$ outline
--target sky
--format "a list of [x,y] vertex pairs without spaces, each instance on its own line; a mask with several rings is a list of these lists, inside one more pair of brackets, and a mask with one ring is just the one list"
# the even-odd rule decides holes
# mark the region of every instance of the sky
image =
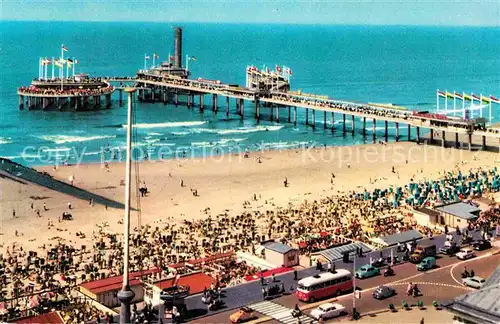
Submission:
[[500,26],[500,0],[344,0],[190,0],[78,0],[0,0],[0,20],[46,20],[69,21],[138,21],[171,22],[252,23],[319,24],[366,25],[429,25],[452,26]]

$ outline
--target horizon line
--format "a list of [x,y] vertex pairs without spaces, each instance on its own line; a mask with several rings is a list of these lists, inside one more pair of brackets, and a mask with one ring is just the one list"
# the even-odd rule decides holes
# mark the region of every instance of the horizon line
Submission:
[[379,27],[433,27],[438,28],[442,27],[453,28],[500,28],[500,23],[497,25],[480,25],[468,24],[464,25],[444,24],[433,25],[431,24],[370,24],[348,23],[329,23],[325,22],[321,23],[299,22],[244,22],[234,21],[236,22],[228,21],[219,22],[213,21],[155,21],[133,20],[50,20],[40,19],[36,20],[28,19],[1,19],[0,22],[38,22],[47,23],[45,22],[64,23],[76,22],[85,23],[133,23],[156,24],[190,24],[235,25],[266,25],[311,26],[323,26],[370,27],[374,26]]

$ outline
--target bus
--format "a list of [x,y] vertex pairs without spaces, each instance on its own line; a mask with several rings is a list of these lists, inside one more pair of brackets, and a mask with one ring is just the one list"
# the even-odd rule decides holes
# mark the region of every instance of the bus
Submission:
[[298,283],[296,291],[296,295],[299,300],[309,302],[313,302],[316,300],[331,296],[337,296],[347,291],[352,291],[353,288],[352,275],[348,270],[343,269],[339,269],[334,273],[326,272],[301,279]]

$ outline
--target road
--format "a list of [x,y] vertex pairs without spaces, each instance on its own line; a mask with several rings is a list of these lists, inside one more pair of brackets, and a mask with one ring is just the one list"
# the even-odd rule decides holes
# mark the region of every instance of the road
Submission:
[[[387,308],[390,303],[398,307],[404,299],[410,304],[414,304],[418,301],[422,301],[427,306],[431,305],[433,300],[446,301],[473,289],[465,287],[461,284],[461,273],[466,265],[469,270],[474,268],[475,274],[486,278],[492,273],[500,262],[500,254],[492,255],[497,249],[490,249],[482,252],[477,252],[477,257],[466,261],[460,261],[454,257],[442,256],[437,261],[437,267],[432,270],[424,272],[418,272],[414,264],[406,263],[394,267],[395,275],[391,277],[378,276],[356,281],[357,289],[361,289],[361,299],[356,299],[356,308],[363,314]],[[343,295],[339,297],[310,304],[299,302],[293,294],[278,298],[271,301],[289,308],[294,308],[297,303],[306,314],[319,305],[328,301],[338,302],[345,306],[348,313],[352,312],[352,294]],[[396,289],[396,296],[381,301],[373,299],[371,295],[373,289],[382,284],[389,285]],[[197,319],[195,323],[227,323],[229,315],[235,311],[228,310],[215,315]],[[423,295],[417,298],[406,296],[406,289],[409,282],[417,283]],[[266,319],[265,315],[258,314],[260,319]],[[269,320],[264,323],[279,323],[273,320]],[[339,321],[336,319],[331,322]],[[345,320],[345,317],[339,319]]]

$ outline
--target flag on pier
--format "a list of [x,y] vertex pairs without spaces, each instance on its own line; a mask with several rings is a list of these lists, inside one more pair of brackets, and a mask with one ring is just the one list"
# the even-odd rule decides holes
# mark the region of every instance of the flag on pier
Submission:
[[60,68],[64,67],[63,66],[63,63],[60,62],[60,60],[56,59],[54,60],[54,64]]
[[61,48],[62,50],[67,52],[68,50],[68,48],[63,45],[62,46]]
[[158,56],[155,52],[153,55],[154,60],[155,59],[159,58],[159,54]]
[[477,95],[473,94],[472,93],[472,98],[474,98],[476,100],[480,100],[480,99]]
[[490,95],[490,98],[488,98],[492,101],[490,102],[500,103],[500,100],[499,99],[494,97],[495,96]]
[[443,92],[438,90],[437,92],[438,96],[442,97],[446,97],[446,94]]
[[191,56],[187,58],[190,60],[197,61],[197,58],[195,56]]
[[73,63],[76,64],[78,64],[78,60],[75,59]]
[[72,67],[73,63],[73,60],[69,58],[68,57],[67,62],[68,66],[71,67]]
[[472,97],[470,95],[464,94],[463,95],[464,100],[472,101]]
[[278,66],[276,66],[276,71],[281,73],[282,71],[282,70],[281,66],[276,65]]
[[450,93],[451,92],[446,91],[446,96],[449,98],[454,98],[455,97],[454,94]]
[[484,103],[489,103],[491,102],[490,98],[481,95],[481,101]]
[[147,54],[145,57],[145,60],[149,60],[150,58],[149,54],[148,56]]
[[286,72],[288,75],[292,75],[292,71],[289,67],[288,69],[287,67]]
[[460,94],[456,92],[454,94],[455,98],[457,98],[461,100],[463,100],[463,96]]
[[175,60],[174,56],[169,55],[169,62],[174,62]]

